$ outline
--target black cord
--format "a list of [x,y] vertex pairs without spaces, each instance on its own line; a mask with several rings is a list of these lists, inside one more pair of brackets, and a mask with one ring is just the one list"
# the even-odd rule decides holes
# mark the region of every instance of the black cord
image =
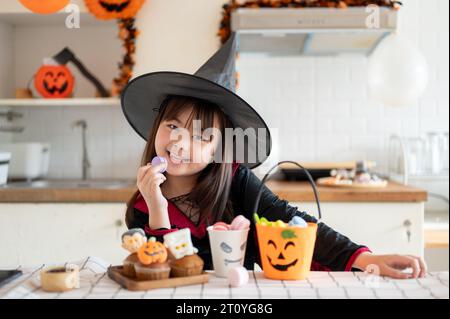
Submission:
[[429,197],[432,198],[438,199],[444,201],[448,206],[449,204],[449,198],[443,195],[434,193],[428,193]]
[[[281,161],[274,166],[267,172],[262,180],[262,184],[263,186],[268,179],[272,171],[282,164],[292,164],[297,166],[302,169],[305,173],[311,186],[313,190],[318,210],[319,220],[319,222],[322,218],[321,210],[320,206],[320,202],[318,194],[317,187],[311,175],[308,170],[298,163],[293,161]],[[257,210],[259,206],[259,202],[262,194],[263,188],[262,186],[259,191],[255,202],[255,206],[253,212],[253,213],[257,213]]]

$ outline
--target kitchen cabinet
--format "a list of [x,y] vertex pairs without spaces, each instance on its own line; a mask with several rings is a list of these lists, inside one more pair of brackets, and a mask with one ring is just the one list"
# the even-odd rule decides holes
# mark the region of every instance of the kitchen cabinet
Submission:
[[58,263],[68,260],[77,260],[91,255],[100,256],[112,263],[118,263],[126,257],[127,252],[121,248],[121,235],[126,229],[124,219],[126,207],[124,203],[91,203],[87,204],[75,203],[27,203],[21,204],[1,203],[0,208],[0,268],[15,267],[22,265]]
[[[133,184],[115,189],[96,189],[82,188],[76,189],[0,188],[0,267],[56,262],[81,259],[86,256],[98,256],[114,264],[120,263],[128,252],[120,248],[121,243],[120,236],[126,229],[124,222],[126,202],[137,189]],[[356,242],[367,246],[376,254],[405,254],[424,255],[424,204],[427,199],[427,192],[418,188],[391,183],[388,187],[381,189],[357,189],[353,190],[319,187],[323,220],[327,224]],[[267,185],[274,193],[302,211],[317,216],[317,209],[311,187],[305,182],[268,181]]]
[[[370,202],[366,203],[344,202],[323,202],[321,206],[323,222],[348,237],[356,243],[368,246],[375,254],[411,254],[419,256],[424,256],[424,202],[418,202],[391,203],[381,202]],[[290,205],[297,206],[299,210],[304,211],[317,216],[317,208],[315,203],[309,202],[296,203],[291,202]]]
[[[124,222],[125,204],[119,203],[91,203],[87,204],[73,203],[11,204],[0,204],[0,224],[1,242],[0,267],[13,267],[19,265],[60,262],[64,260],[75,260],[84,256],[99,256],[113,263],[119,263],[126,255],[126,251],[120,249],[121,235],[126,229]],[[411,254],[423,256],[424,247],[423,224],[423,203],[334,203],[324,202],[322,206],[323,222],[360,244],[367,245],[375,254]],[[317,209],[313,202],[289,203],[315,216]]]

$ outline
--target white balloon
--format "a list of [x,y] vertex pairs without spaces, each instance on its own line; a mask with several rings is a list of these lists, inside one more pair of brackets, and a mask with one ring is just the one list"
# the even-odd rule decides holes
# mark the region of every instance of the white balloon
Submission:
[[423,94],[427,86],[428,80],[428,66],[424,57],[421,53],[412,43],[393,34],[385,38],[376,49],[369,59],[368,68],[368,77],[369,93],[371,97],[387,106],[404,106],[414,104]]

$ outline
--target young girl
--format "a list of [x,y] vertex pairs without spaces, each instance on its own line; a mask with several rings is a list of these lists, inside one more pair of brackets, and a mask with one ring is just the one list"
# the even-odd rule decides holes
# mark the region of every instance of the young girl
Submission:
[[[253,221],[254,207],[258,192],[263,189],[257,212],[260,217],[265,217],[270,221],[281,220],[288,223],[294,216],[299,216],[308,222],[318,223],[316,219],[276,196],[252,173],[251,169],[261,164],[270,154],[271,141],[268,128],[256,111],[246,102],[234,93],[234,78],[235,37],[232,33],[230,38],[216,54],[193,75],[176,72],[156,72],[143,75],[129,82],[122,95],[122,107],[126,118],[131,125],[147,142],[137,177],[138,190],[129,201],[126,213],[126,221],[128,228],[142,228],[148,237],[153,236],[162,241],[163,234],[185,228],[190,228],[193,242],[205,264],[205,269],[212,269],[212,260],[206,227],[218,221],[230,222],[236,215],[242,215]],[[372,254],[368,248],[356,244],[323,223],[319,223],[312,265],[312,270],[349,271],[353,269],[364,270],[370,265],[372,270],[378,268],[381,275],[402,279],[423,277],[426,273],[426,266],[422,258],[413,256],[387,255],[383,256]],[[263,156],[252,163],[248,159],[238,162],[235,152],[238,143],[234,139],[232,147],[227,143],[225,130],[229,128],[267,132],[252,135],[244,144],[247,154],[256,151]],[[252,224],[248,237],[244,266],[251,270],[259,261],[255,229]],[[155,166],[149,164],[154,156],[166,157],[168,163]],[[187,132],[187,138],[172,138],[179,132]],[[202,130],[195,129],[194,120],[199,121]],[[406,269],[412,269],[412,273],[402,272]],[[202,133],[208,129],[208,134]]]
[[[156,236],[160,240],[165,233],[188,227],[191,232],[194,246],[199,249],[199,255],[205,262],[205,269],[212,269],[211,256],[206,227],[218,221],[230,222],[234,216],[241,214],[252,221],[253,208],[258,190],[263,187],[264,191],[260,201],[258,213],[269,220],[282,220],[288,223],[296,214],[309,222],[317,222],[316,219],[298,210],[276,196],[245,166],[234,163],[213,163],[208,160],[198,163],[191,163],[190,159],[194,157],[192,144],[201,143],[202,159],[212,159],[219,143],[216,138],[204,139],[200,136],[192,136],[191,149],[186,149],[189,143],[179,145],[169,138],[172,131],[181,128],[192,129],[193,119],[201,120],[202,126],[218,128],[222,132],[229,122],[224,114],[215,105],[198,99],[183,97],[169,97],[163,105],[151,131],[137,175],[138,190],[128,203],[126,221],[129,228],[143,228],[148,236]],[[313,260],[313,270],[351,271],[353,268],[365,270],[368,265],[378,265],[381,274],[395,278],[412,278],[423,277],[427,271],[422,258],[410,256],[375,256],[365,247],[358,245],[320,222]],[[258,261],[254,228],[252,227],[249,234],[244,265],[247,269],[253,269],[254,263]],[[168,161],[166,174],[159,173],[164,163],[154,167],[148,164],[155,155],[166,157]],[[406,268],[413,268],[412,274],[401,272]],[[222,151],[224,158],[228,150],[223,147]]]

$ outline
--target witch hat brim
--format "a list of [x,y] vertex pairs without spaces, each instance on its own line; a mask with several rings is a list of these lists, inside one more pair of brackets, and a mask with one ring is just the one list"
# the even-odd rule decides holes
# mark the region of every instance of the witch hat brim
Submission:
[[[271,138],[269,129],[264,121],[256,111],[244,100],[232,91],[234,87],[234,61],[236,53],[236,42],[235,37],[233,33],[230,38],[194,75],[178,72],[167,71],[144,74],[130,81],[123,91],[121,99],[122,109],[127,120],[133,128],[142,138],[146,140],[163,101],[170,95],[179,95],[203,99],[215,104],[223,111],[235,128],[240,128],[248,134],[244,141],[245,156],[243,161],[237,161],[249,168],[254,168],[262,164],[270,154],[271,148]],[[247,154],[256,154],[256,159],[249,155]]]

